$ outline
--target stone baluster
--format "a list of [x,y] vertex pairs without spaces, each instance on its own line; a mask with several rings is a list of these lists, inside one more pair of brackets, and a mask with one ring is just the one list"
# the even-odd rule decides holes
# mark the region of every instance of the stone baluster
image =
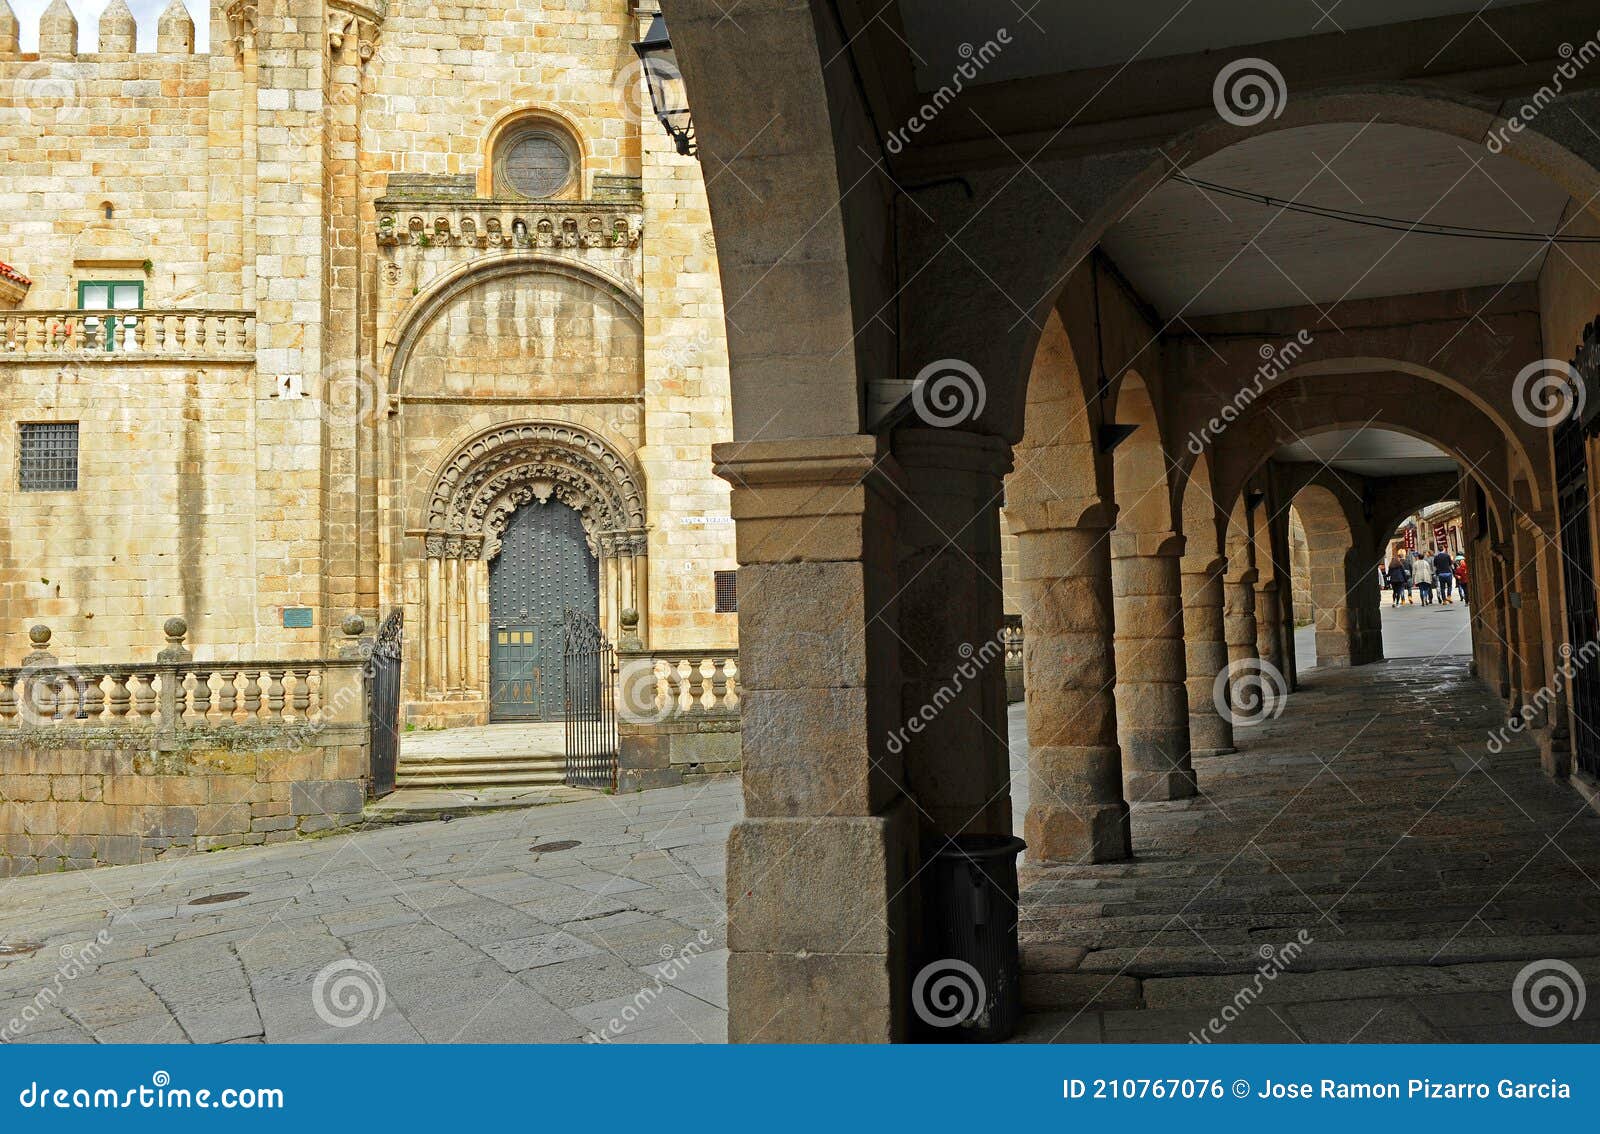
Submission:
[[93,674],[86,678],[81,688],[83,694],[79,717],[91,721],[98,721],[103,717],[105,706],[104,692],[102,687],[103,675]]
[[229,723],[235,720],[238,703],[238,693],[236,683],[238,669],[222,669],[217,672],[220,680],[218,712],[223,723]]
[[283,711],[286,703],[284,682],[285,670],[281,669],[271,669],[267,671],[268,681],[267,693],[266,697],[268,717],[275,720],[281,720],[284,715]]
[[310,714],[311,698],[310,677],[311,671],[309,667],[298,667],[291,670],[294,681],[291,704],[295,717],[301,720],[307,719]]
[[725,710],[728,706],[729,694],[731,681],[728,671],[731,659],[725,657],[712,659],[711,685],[712,697],[711,710]]
[[56,700],[54,719],[68,721],[78,719],[81,693],[80,678],[73,674],[56,674],[54,681]]
[[14,725],[17,712],[16,692],[15,688],[16,676],[10,672],[0,673],[0,727],[10,727]]
[[113,724],[120,724],[129,716],[131,700],[129,685],[129,674],[120,671],[110,673],[111,689],[109,701],[109,711]]
[[705,660],[697,658],[687,661],[687,686],[688,700],[687,709],[691,712],[700,712],[705,710],[704,699],[707,687],[704,671]]
[[135,683],[134,692],[134,704],[135,712],[140,720],[147,722],[153,719],[157,705],[155,683],[156,671],[142,669],[134,672],[133,677]]
[[245,683],[243,695],[243,709],[247,720],[253,720],[259,717],[262,700],[262,692],[259,680],[261,673],[259,669],[252,668],[244,671]]
[[192,711],[197,722],[203,724],[209,719],[212,695],[211,683],[212,673],[208,669],[194,672],[194,682],[191,700]]

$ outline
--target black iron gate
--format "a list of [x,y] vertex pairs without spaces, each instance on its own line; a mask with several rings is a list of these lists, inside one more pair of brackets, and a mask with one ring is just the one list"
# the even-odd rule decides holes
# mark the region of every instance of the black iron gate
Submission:
[[566,610],[563,625],[563,666],[565,705],[565,782],[571,786],[614,790],[616,786],[618,757],[615,692],[614,650],[594,620],[580,611]]
[[368,713],[370,756],[370,793],[376,798],[395,790],[399,737],[399,715],[401,659],[402,609],[396,608],[383,620],[367,662]]

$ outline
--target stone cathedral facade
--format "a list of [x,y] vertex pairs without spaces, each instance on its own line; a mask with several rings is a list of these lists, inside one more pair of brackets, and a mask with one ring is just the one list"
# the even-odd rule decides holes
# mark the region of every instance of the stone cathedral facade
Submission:
[[551,717],[562,616],[577,609],[615,639],[633,627],[650,650],[726,649],[735,642],[734,550],[726,484],[712,474],[711,445],[731,435],[723,309],[700,165],[677,154],[652,116],[632,47],[656,6],[631,0],[551,0],[511,6],[485,0],[211,0],[209,53],[195,53],[195,26],[179,0],[160,15],[154,51],[135,51],[135,20],[118,0],[100,16],[98,51],[84,54],[67,0],[55,0],[40,22],[38,52],[21,53],[17,20],[0,0],[0,444],[7,470],[0,483],[0,665],[20,662],[31,624],[49,624],[62,661],[153,661],[167,617],[183,616],[196,658],[305,658],[337,652],[352,614],[371,626],[398,607],[405,615],[405,718],[424,727]]

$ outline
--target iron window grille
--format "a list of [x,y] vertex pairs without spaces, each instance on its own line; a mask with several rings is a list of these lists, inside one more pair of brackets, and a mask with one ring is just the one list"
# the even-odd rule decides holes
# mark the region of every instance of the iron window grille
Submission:
[[737,613],[737,573],[733,570],[714,571],[715,613]]
[[20,423],[19,428],[19,490],[26,492],[75,491],[78,487],[79,422],[48,422],[44,423]]

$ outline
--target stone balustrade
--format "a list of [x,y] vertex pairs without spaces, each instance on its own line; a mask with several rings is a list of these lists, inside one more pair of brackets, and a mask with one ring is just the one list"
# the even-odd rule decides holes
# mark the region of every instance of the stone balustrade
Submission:
[[36,625],[29,633],[34,648],[20,667],[0,670],[0,876],[144,861],[199,851],[275,842],[359,823],[371,769],[365,652],[358,644],[341,649],[339,659],[195,662],[183,643],[188,627],[177,617],[166,622],[167,644],[153,663],[73,664],[50,652],[50,628]]
[[1002,627],[1000,635],[1004,651],[1004,668],[1008,703],[1015,703],[1024,700],[1023,637],[1023,629],[1020,616],[1007,616],[1007,622]]
[[377,203],[377,243],[384,246],[451,247],[490,250],[537,249],[635,249],[643,230],[641,207],[602,201],[399,200],[383,199]]
[[634,637],[631,650],[629,630],[637,626],[637,613],[627,610],[623,619],[624,639],[618,651],[619,743],[618,790],[623,792],[690,782],[707,776],[738,772],[740,765],[741,716],[737,650],[642,650]]
[[41,309],[0,311],[0,357],[69,356],[81,361],[138,356],[169,358],[252,357],[255,349],[255,312],[244,310],[183,309],[135,309],[113,310]]
[[657,681],[657,704],[670,713],[684,715],[714,715],[737,716],[739,712],[738,655],[736,650],[717,652],[678,650],[655,650],[650,652]]
[[35,626],[29,634],[35,648],[19,669],[0,669],[0,730],[70,728],[86,729],[149,726],[169,730],[224,726],[272,728],[306,722],[357,722],[363,719],[362,659],[319,659],[260,662],[192,662],[182,646],[182,620],[168,620],[168,646],[155,664],[68,665],[47,651],[51,635],[47,627]]

